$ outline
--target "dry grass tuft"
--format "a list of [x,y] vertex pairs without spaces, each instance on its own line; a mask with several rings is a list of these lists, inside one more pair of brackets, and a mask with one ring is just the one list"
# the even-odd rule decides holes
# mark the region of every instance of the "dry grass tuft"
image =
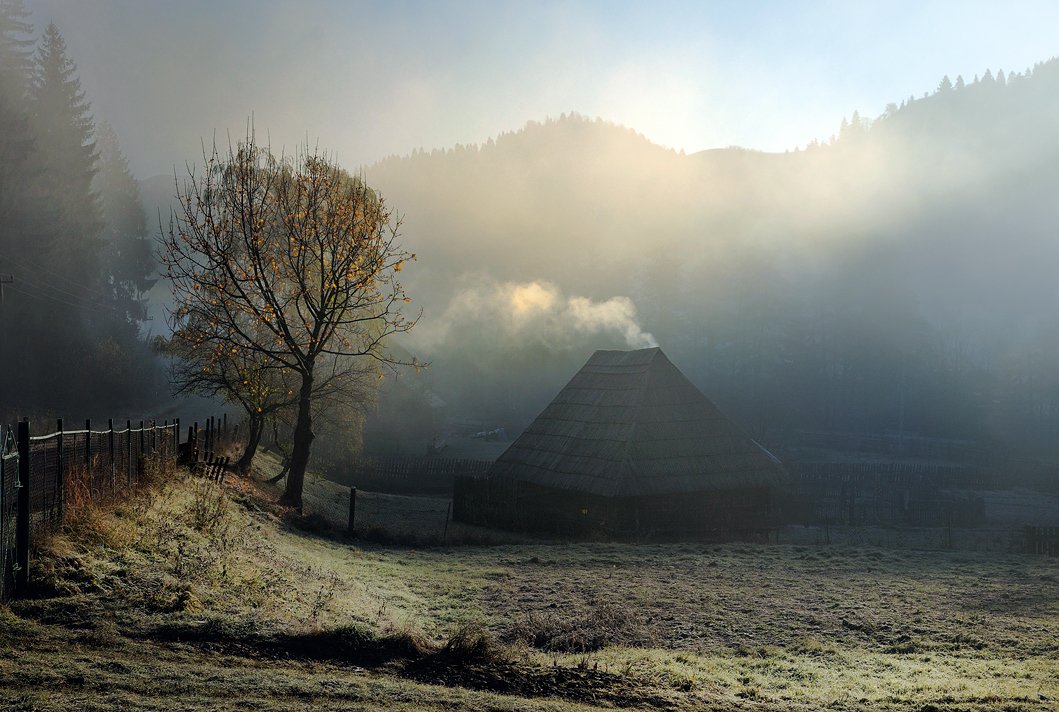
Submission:
[[617,603],[600,601],[579,615],[561,614],[554,610],[530,612],[515,621],[508,632],[507,639],[513,642],[520,642],[542,651],[564,653],[578,653],[595,652],[611,645],[641,646],[650,644],[651,636],[641,623],[641,617],[632,609]]

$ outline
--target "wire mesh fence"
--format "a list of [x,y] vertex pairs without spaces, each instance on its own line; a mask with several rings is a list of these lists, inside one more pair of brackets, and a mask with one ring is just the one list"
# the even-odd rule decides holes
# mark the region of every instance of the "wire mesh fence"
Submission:
[[106,430],[92,430],[88,421],[84,430],[64,430],[60,419],[55,432],[30,437],[29,422],[18,422],[17,431],[9,427],[4,434],[0,475],[0,599],[25,590],[31,540],[61,527],[68,508],[72,502],[97,500],[129,493],[140,483],[154,460],[175,457],[179,444],[179,421],[160,425],[142,423],[135,429],[129,421],[124,429],[115,429],[110,421]]
[[18,502],[18,472],[19,460],[13,432],[9,427],[4,435],[4,441],[0,463],[0,567],[0,598],[14,589],[16,565],[16,537]]

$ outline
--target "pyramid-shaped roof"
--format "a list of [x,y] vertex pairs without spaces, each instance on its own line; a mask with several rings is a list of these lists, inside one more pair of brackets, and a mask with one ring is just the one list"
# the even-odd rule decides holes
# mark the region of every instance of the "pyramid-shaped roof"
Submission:
[[768,486],[782,483],[787,475],[778,461],[718,410],[657,347],[631,351],[597,351],[518,439],[500,457],[490,469],[490,476],[567,490],[582,491],[604,496],[633,496]]

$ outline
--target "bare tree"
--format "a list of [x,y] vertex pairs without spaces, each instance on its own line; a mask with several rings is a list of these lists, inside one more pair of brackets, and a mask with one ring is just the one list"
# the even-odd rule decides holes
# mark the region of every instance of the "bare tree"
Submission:
[[392,357],[384,346],[387,337],[410,330],[419,318],[407,319],[402,310],[409,300],[397,278],[405,263],[416,258],[397,245],[399,218],[361,179],[350,176],[323,154],[306,150],[292,159],[277,158],[256,144],[251,130],[245,142],[221,155],[215,147],[200,175],[192,168],[178,195],[181,206],[164,237],[164,259],[176,299],[170,320],[191,361],[209,369],[245,350],[267,372],[289,380],[296,412],[290,466],[283,502],[300,508],[304,478],[313,439],[314,399],[323,395],[357,397],[369,370],[415,364]]
[[202,340],[202,336],[210,333],[210,328],[198,319],[187,319],[170,337],[162,342],[162,352],[171,359],[170,379],[177,394],[193,394],[209,397],[221,396],[227,401],[241,407],[246,413],[247,439],[243,453],[235,466],[239,472],[248,472],[267,423],[284,411],[293,409],[296,403],[291,375],[259,351],[236,347],[224,340],[214,339]]

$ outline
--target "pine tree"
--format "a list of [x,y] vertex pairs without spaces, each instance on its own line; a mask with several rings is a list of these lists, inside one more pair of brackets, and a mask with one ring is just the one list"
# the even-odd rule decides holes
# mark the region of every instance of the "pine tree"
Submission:
[[939,93],[944,93],[952,90],[953,86],[951,81],[947,75],[945,75],[939,84],[937,91]]
[[41,213],[36,235],[38,242],[36,251],[65,277],[72,278],[95,294],[99,286],[99,237],[102,219],[98,197],[92,190],[97,158],[90,107],[76,74],[76,67],[67,55],[65,41],[53,23],[44,32],[37,51],[30,100],[30,112],[33,120],[41,173],[36,190],[48,208]]
[[958,75],[956,79],[954,89],[959,90],[965,88],[965,83],[962,77],[962,75]]
[[0,251],[7,252],[16,222],[20,222],[19,209],[26,207],[25,178],[30,171],[29,160],[33,146],[29,117],[26,111],[25,102],[30,80],[32,61],[32,26],[27,20],[28,14],[20,0],[0,0]]
[[96,132],[99,156],[95,187],[101,199],[103,220],[102,251],[103,278],[123,316],[131,321],[142,321],[145,315],[142,294],[154,284],[156,267],[151,245],[147,238],[148,230],[138,184],[129,171],[128,163],[122,152],[116,135],[109,124],[101,122]]
[[32,65],[33,27],[29,20],[29,14],[21,0],[0,0],[0,91],[17,100],[23,99],[29,87]]

